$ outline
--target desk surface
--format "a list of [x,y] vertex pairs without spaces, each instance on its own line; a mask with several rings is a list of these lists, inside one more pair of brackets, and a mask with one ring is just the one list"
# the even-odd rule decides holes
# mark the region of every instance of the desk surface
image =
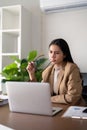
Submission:
[[83,119],[78,119],[64,118],[60,116],[65,112],[66,108],[67,110],[67,105],[57,105],[63,107],[63,111],[52,117],[47,116],[33,115],[28,114],[14,113],[9,111],[9,106],[7,105],[4,106],[0,107],[0,124],[7,126],[16,130],[75,130],[73,129],[80,130],[85,130],[87,127],[87,121],[86,119],[82,120]]

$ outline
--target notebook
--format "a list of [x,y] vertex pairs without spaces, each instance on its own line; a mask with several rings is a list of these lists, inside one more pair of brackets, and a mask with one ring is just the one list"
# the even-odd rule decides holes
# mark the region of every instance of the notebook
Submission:
[[36,82],[6,82],[7,93],[8,97],[9,107],[10,111],[14,112],[18,112],[34,114],[45,115],[52,116],[61,111],[63,109],[59,107],[55,107],[53,108],[51,103],[50,86],[48,83]]

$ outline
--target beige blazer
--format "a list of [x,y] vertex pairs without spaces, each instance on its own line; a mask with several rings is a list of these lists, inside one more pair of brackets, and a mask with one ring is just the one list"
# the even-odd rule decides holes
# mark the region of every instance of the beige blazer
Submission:
[[[57,93],[56,98],[57,102],[55,103],[62,103],[67,104],[71,103],[74,104],[81,98],[82,90],[82,80],[81,80],[79,68],[78,69],[77,65],[69,62],[67,62],[62,68],[60,72],[59,71],[57,86]],[[50,88],[52,97],[53,95],[53,91],[54,75],[54,67],[55,66],[51,65],[45,69],[42,74],[42,76],[43,82],[47,82],[50,83],[51,89]]]

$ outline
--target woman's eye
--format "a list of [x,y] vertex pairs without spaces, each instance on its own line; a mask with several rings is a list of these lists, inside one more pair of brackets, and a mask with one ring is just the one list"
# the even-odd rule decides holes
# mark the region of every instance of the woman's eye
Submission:
[[52,53],[52,51],[49,52]]
[[59,52],[55,52],[55,54],[61,54]]
[[60,54],[60,52],[58,51],[52,52],[54,51],[49,51],[50,54],[52,54],[52,53],[56,55],[56,54]]

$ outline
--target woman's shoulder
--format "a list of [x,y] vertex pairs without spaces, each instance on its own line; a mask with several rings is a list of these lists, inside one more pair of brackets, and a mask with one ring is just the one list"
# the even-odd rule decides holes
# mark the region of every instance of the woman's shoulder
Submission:
[[69,70],[78,69],[79,71],[79,66],[78,68],[77,64],[69,62],[67,62],[65,66],[66,69],[71,69]]
[[66,65],[67,66],[74,67],[78,67],[76,63],[67,62]]

